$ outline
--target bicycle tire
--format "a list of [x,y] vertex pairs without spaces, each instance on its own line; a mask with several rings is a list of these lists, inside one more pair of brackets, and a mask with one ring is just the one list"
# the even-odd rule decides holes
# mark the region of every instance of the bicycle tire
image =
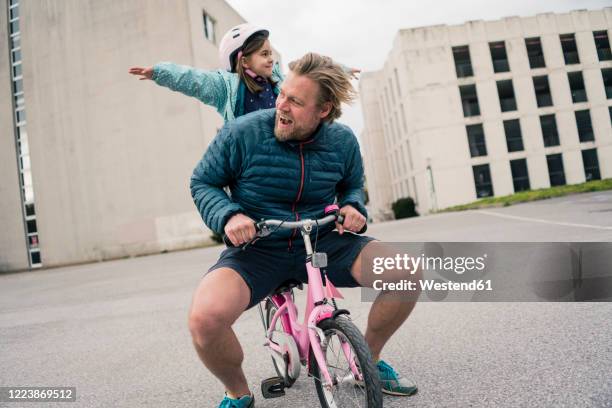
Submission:
[[[371,408],[377,408],[382,407],[382,394],[378,371],[374,364],[370,350],[362,334],[352,321],[343,316],[339,316],[334,319],[326,319],[320,322],[318,326],[323,332],[326,338],[335,333],[341,333],[348,342],[354,352],[363,377],[363,385],[353,385],[354,388],[360,388],[365,392],[364,405],[356,405]],[[340,407],[335,402],[335,397],[332,395],[334,402],[333,406],[328,403],[329,395],[324,388],[320,376],[320,369],[311,348],[310,355],[310,359],[312,366],[312,373],[320,403],[323,408],[327,408]],[[327,350],[323,350],[329,370],[328,352],[330,347],[328,342]],[[357,406],[355,405],[345,405],[348,406]]]

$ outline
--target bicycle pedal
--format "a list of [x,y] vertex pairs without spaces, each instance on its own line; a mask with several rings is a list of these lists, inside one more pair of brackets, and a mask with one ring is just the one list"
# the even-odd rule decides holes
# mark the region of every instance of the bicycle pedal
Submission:
[[284,382],[282,378],[277,376],[278,377],[273,377],[263,380],[261,384],[261,390],[263,397],[267,399],[280,397],[285,395],[284,387],[286,387]]

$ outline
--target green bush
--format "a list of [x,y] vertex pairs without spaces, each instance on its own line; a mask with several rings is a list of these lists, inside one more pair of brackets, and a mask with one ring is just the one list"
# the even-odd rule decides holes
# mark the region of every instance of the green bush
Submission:
[[392,204],[392,208],[395,218],[396,219],[400,219],[405,218],[414,217],[419,215],[415,208],[415,204],[414,200],[410,197],[404,197],[406,198],[401,198],[396,201]]

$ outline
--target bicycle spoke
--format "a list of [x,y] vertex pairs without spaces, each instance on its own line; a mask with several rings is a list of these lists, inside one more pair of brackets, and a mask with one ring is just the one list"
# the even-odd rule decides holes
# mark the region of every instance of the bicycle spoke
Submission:
[[[321,383],[324,388],[324,392],[326,396],[329,407],[344,406],[364,406],[367,396],[364,387],[357,383],[355,375],[351,369],[351,362],[355,360],[354,349],[342,333],[333,331],[333,333],[326,333],[327,343],[327,347],[323,350],[329,374],[335,384],[331,388],[331,390],[326,389],[320,377],[314,380]],[[343,348],[343,344],[348,345],[348,358]]]

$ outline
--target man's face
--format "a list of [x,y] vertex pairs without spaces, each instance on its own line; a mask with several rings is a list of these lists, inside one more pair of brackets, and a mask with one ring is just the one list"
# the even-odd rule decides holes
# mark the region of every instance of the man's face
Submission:
[[319,92],[319,85],[312,80],[304,76],[295,75],[293,72],[289,72],[284,81],[276,101],[276,116],[274,133],[278,141],[299,140],[304,140],[311,136],[320,123],[322,119],[328,115],[330,110],[326,103],[322,109],[317,103]]

